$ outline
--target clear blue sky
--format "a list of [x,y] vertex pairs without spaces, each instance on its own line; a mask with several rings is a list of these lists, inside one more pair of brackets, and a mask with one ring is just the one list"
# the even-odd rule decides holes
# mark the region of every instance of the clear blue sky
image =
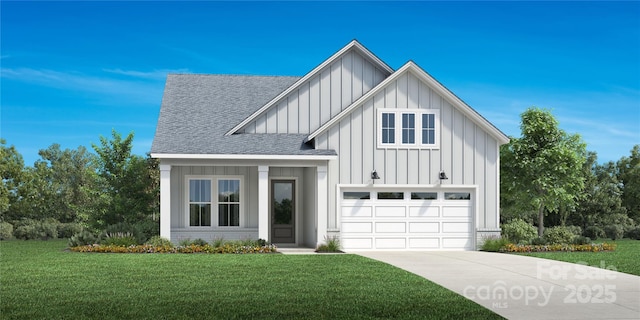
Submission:
[[597,151],[600,163],[628,156],[633,145],[640,144],[640,2],[334,2],[58,2],[2,2],[1,7],[1,118],[0,135],[17,148],[29,166],[38,158],[37,152],[55,143],[73,149],[99,142],[99,135],[110,136],[112,128],[124,134],[135,131],[134,152],[142,155],[150,150],[167,73],[251,74],[260,75],[303,75],[355,38],[395,69],[409,60],[414,61],[508,135],[520,137],[520,114],[529,106],[550,108],[565,131],[581,134],[591,151]]

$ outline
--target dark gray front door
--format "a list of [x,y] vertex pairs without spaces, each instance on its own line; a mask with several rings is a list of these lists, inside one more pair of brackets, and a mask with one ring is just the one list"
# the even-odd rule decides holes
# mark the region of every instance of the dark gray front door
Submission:
[[272,197],[271,202],[271,217],[272,243],[295,243],[295,180],[272,180],[271,185],[271,193]]

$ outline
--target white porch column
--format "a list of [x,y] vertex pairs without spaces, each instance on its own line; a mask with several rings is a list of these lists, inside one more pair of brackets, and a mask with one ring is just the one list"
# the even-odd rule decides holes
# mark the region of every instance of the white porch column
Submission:
[[171,170],[171,165],[165,165],[159,164],[160,174],[160,236],[167,239],[171,240]]
[[328,201],[328,189],[327,166],[319,166],[316,168],[317,172],[317,236],[317,241],[316,246],[321,243],[325,242],[325,239],[327,235]]
[[270,242],[269,221],[269,179],[268,181],[269,167],[267,166],[258,166],[258,221],[259,219],[258,228],[258,234],[259,238]]

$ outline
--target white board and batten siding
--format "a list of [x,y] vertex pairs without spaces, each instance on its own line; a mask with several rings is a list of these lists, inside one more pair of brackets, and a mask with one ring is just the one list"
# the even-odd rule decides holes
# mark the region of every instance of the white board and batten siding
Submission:
[[[338,154],[340,159],[329,161],[329,202],[330,206],[328,228],[339,230],[340,200],[336,185],[372,185],[371,172],[376,169],[381,179],[375,181],[375,185],[401,186],[406,185],[434,185],[443,184],[461,186],[478,186],[473,203],[477,207],[478,217],[473,221],[475,229],[499,229],[498,214],[498,198],[499,142],[448,101],[410,72],[406,72],[387,84],[340,121],[315,138],[315,144],[317,149],[334,149]],[[432,109],[439,110],[439,147],[434,149],[377,148],[377,110],[382,108],[387,109]],[[440,182],[438,175],[440,170],[444,170],[449,178]]]
[[308,134],[314,131],[324,124],[382,81],[389,75],[387,71],[380,69],[356,50],[349,50],[335,60],[298,88],[281,99],[272,107],[244,127],[243,133],[275,133]]

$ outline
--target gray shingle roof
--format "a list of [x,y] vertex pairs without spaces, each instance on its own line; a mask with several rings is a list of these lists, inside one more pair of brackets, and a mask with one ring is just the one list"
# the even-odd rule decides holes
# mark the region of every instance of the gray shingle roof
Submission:
[[224,154],[283,155],[336,155],[334,150],[317,150],[303,143],[307,135],[303,134],[237,134],[225,136],[226,132],[242,121],[296,81],[299,77],[264,76],[219,75],[169,74],[167,79],[158,122],[151,152],[159,154]]

